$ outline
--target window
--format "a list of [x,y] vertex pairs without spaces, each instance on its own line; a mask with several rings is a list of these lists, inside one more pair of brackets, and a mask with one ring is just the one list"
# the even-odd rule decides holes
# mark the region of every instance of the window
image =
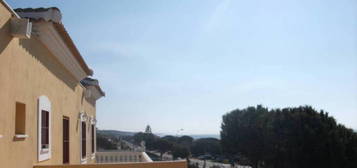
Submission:
[[41,161],[47,160],[51,158],[51,104],[49,100],[46,96],[40,96],[38,100],[38,160]]
[[49,112],[44,110],[42,110],[41,113],[42,114],[41,121],[41,148],[44,149],[48,149],[49,147]]
[[69,156],[70,154],[70,140],[69,142],[70,138],[70,122],[68,117],[63,117],[63,164],[68,164],[70,160]]
[[24,136],[26,133],[26,111],[25,104],[17,102],[16,103],[15,123],[15,133],[17,136],[22,135]]
[[82,148],[81,153],[82,159],[85,159],[86,157],[86,123],[87,122],[83,121],[81,123],[81,129],[82,127],[81,131],[81,135],[82,133],[81,138],[81,144]]

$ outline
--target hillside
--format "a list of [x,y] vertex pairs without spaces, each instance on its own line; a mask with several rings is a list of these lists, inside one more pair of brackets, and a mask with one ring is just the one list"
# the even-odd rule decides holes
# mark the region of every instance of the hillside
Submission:
[[[137,132],[121,131],[117,130],[97,130],[97,133],[105,135],[118,137],[123,137],[134,136]],[[220,135],[218,134],[188,134],[188,136],[190,136],[195,139],[206,138],[215,138],[220,139]],[[156,133],[154,134],[160,137],[163,137],[171,134],[160,133]]]
[[117,137],[121,137],[132,136],[136,134],[137,132],[120,131],[117,130],[97,130],[97,133],[105,135],[113,136]]

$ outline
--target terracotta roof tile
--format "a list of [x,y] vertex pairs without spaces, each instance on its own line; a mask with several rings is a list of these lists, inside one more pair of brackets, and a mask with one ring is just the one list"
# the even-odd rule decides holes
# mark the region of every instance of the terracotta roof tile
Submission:
[[60,12],[59,8],[55,7],[44,8],[42,7],[40,8],[18,8],[13,10],[16,12],[40,12],[47,11],[51,9],[58,10]]

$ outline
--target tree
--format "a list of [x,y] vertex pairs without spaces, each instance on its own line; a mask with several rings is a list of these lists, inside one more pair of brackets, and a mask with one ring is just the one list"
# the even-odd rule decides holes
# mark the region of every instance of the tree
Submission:
[[96,139],[97,137],[97,147],[98,149],[111,150],[116,150],[117,148],[117,144],[110,138],[101,134],[97,134]]
[[151,150],[155,150],[155,141],[160,138],[154,135],[155,134],[145,133],[140,132],[136,134],[133,137],[134,141],[136,144],[140,144],[143,140],[144,141],[147,149]]
[[191,152],[192,154],[197,156],[200,155],[208,154],[215,155],[220,155],[222,152],[220,142],[218,139],[214,138],[200,138],[202,139],[198,139],[193,142],[191,148]]
[[181,145],[176,144],[173,146],[172,153],[174,159],[181,158],[186,158],[188,161],[188,159],[190,155],[189,149],[188,148]]
[[161,138],[168,141],[171,143],[178,143],[178,137],[172,136],[173,135],[168,135]]
[[168,141],[161,138],[159,140],[158,138],[155,142],[155,147],[160,153],[160,158],[162,161],[163,157],[163,154],[171,150],[173,145],[173,144]]
[[282,168],[287,167],[291,168],[312,167],[318,167],[331,168],[336,167],[349,168],[356,167],[357,163],[357,137],[356,133],[342,125],[336,123],[335,119],[323,111],[318,112],[309,106],[305,106],[293,108],[275,109],[269,110],[261,106],[249,107],[243,110],[238,109],[224,115],[222,121],[221,140],[224,152],[233,155],[247,157],[253,167],[263,166],[267,168]]
[[249,158],[256,168],[257,166],[263,159],[264,154],[259,151],[264,150],[264,139],[263,137],[265,132],[264,129],[265,117],[268,113],[268,109],[261,106],[255,107],[249,107],[246,109],[241,110],[237,109],[223,116],[221,136],[222,145],[225,152],[232,156],[241,154]]
[[188,136],[184,135],[186,136],[182,136],[177,139],[177,143],[189,148],[190,148],[190,147],[192,144],[194,139],[192,137]]
[[145,131],[145,133],[150,134],[152,134],[152,131],[150,125],[147,125]]

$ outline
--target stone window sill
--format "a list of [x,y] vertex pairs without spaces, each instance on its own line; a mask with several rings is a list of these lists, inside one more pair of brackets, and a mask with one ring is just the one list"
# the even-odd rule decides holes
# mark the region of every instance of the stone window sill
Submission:
[[26,135],[27,134],[17,134],[16,133],[15,138],[20,139],[24,139],[30,136]]

